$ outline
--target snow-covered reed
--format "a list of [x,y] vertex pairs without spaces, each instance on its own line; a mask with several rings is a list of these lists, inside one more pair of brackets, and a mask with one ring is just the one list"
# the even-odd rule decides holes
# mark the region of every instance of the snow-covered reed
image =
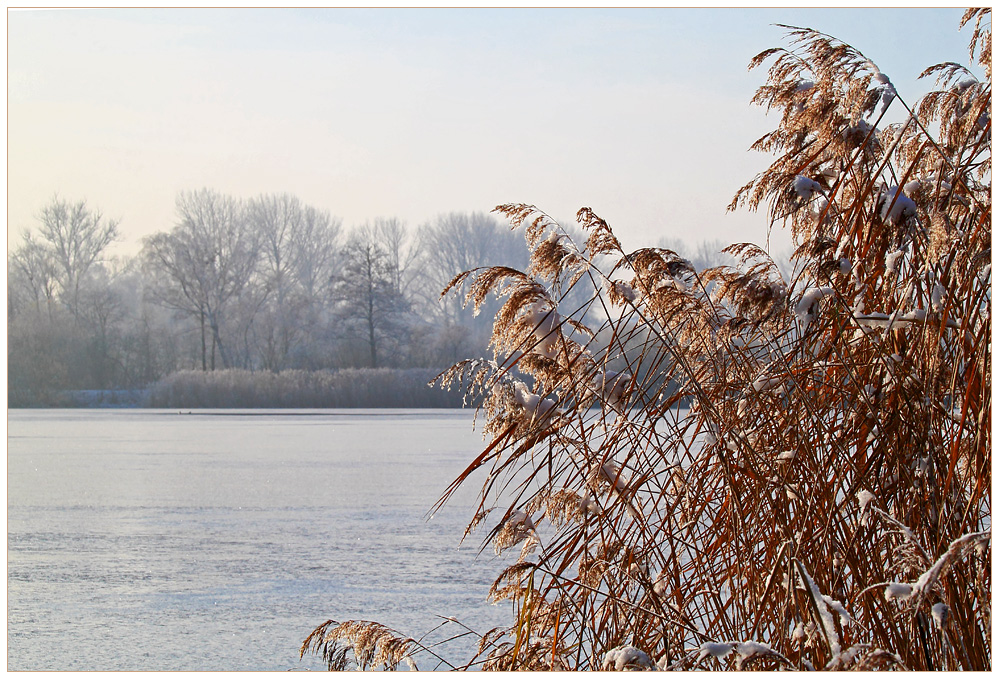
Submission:
[[[479,415],[489,444],[444,494],[442,503],[459,484],[483,485],[470,528],[509,559],[490,595],[513,606],[511,626],[484,633],[468,664],[499,670],[675,669],[986,670],[991,668],[991,278],[983,275],[991,263],[991,87],[989,10],[970,10],[962,21],[974,27],[972,52],[988,75],[984,83],[951,62],[927,70],[940,88],[913,105],[900,99],[889,78],[854,49],[814,30],[789,28],[790,48],[765,51],[751,65],[772,64],[755,101],[780,115],[778,127],[755,145],[778,159],[737,193],[731,208],[766,206],[775,225],[789,227],[798,246],[793,278],[787,281],[766,251],[743,242],[727,248],[738,264],[698,271],[669,249],[645,248],[626,254],[608,224],[587,207],[577,213],[587,241],[576,246],[558,223],[532,205],[509,204],[496,209],[524,231],[533,256],[527,272],[501,267],[465,272],[453,281],[476,307],[494,293],[506,300],[495,318],[492,359],[460,362],[440,378],[483,400]],[[570,309],[564,295],[583,279],[600,293]],[[883,126],[886,110],[903,110],[906,124]],[[603,317],[600,328],[583,321]]]

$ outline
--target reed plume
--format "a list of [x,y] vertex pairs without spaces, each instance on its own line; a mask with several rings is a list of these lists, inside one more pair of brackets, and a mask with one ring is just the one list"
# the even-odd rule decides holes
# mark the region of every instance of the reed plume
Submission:
[[[983,82],[957,63],[930,67],[938,88],[912,106],[900,98],[888,76],[855,49],[813,29],[787,27],[789,46],[758,54],[750,68],[770,66],[754,102],[781,114],[777,128],[753,145],[777,159],[738,192],[730,207],[766,208],[773,225],[790,229],[797,247],[790,279],[763,248],[742,242],[727,249],[737,264],[698,271],[672,250],[649,248],[626,253],[608,224],[587,207],[576,216],[587,237],[579,247],[557,222],[533,205],[505,204],[495,209],[524,231],[533,255],[528,272],[496,267],[461,273],[449,288],[465,287],[467,302],[476,308],[491,293],[506,299],[495,319],[491,359],[460,363],[438,378],[477,399],[489,444],[447,491],[480,480],[480,502],[469,532],[485,526],[483,544],[512,557],[489,596],[512,604],[513,625],[484,635],[472,664],[499,670],[564,669],[989,670],[991,666],[991,82],[989,10],[969,10],[961,22],[974,28],[970,55],[987,73]],[[594,291],[585,304],[564,308],[568,290],[585,284]],[[883,124],[889,109],[903,111],[904,123]]]

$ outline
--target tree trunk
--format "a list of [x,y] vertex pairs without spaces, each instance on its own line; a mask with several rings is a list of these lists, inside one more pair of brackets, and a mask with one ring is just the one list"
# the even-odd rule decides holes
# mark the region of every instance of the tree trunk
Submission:
[[219,323],[215,313],[209,313],[209,325],[212,332],[212,370],[215,371],[215,358],[216,348],[218,348],[218,352],[224,369],[232,368],[232,364],[228,353],[226,347],[222,341],[219,329]]
[[203,372],[208,370],[207,365],[207,352],[205,314],[203,309],[200,314],[201,341],[202,351],[202,368]]
[[368,325],[369,335],[370,356],[371,368],[377,368],[377,349],[375,331],[374,323],[370,321]]

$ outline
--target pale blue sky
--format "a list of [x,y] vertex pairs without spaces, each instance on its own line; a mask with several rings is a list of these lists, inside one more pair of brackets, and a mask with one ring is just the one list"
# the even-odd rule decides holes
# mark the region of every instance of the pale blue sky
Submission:
[[766,73],[745,70],[751,56],[782,41],[783,31],[773,23],[810,26],[843,39],[873,59],[912,103],[925,88],[915,78],[925,66],[948,60],[967,63],[969,31],[957,31],[962,9],[774,9],[518,10],[227,10],[223,9],[8,11],[8,244],[12,243],[53,195],[87,202],[120,220],[125,239],[119,252],[137,252],[141,236],[173,227],[176,192],[205,187],[243,197],[285,191],[342,218],[348,227],[378,216],[398,216],[414,227],[444,211],[487,211],[500,202],[529,202],[567,221],[585,204],[609,221],[629,249],[650,244],[662,236],[688,240],[765,241],[764,216],[724,213],[735,191],[768,163],[769,158],[746,150],[769,127],[764,113],[748,103]]

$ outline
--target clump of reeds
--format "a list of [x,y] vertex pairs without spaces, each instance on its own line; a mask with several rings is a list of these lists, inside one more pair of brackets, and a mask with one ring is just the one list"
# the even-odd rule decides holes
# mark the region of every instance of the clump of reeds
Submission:
[[427,380],[439,372],[433,369],[349,368],[337,370],[321,370],[313,371],[290,369],[278,372],[229,369],[212,371],[186,370],[173,373],[154,384],[149,391],[145,404],[155,408],[452,408],[461,405],[461,397],[428,387]]
[[402,663],[406,663],[411,670],[418,670],[411,656],[412,652],[421,646],[415,640],[401,636],[395,631],[375,622],[367,621],[350,621],[341,623],[329,620],[314,630],[304,641],[300,651],[301,656],[308,651],[319,654],[331,671],[341,671],[349,669],[350,663],[347,653],[352,652],[357,667],[361,670],[380,668],[393,671]]
[[[676,669],[985,670],[991,668],[991,86],[989,10],[969,10],[962,22],[975,25],[971,52],[986,71],[984,82],[956,63],[931,67],[939,88],[911,107],[872,62],[847,45],[814,30],[789,27],[791,48],[765,51],[750,66],[771,62],[768,79],[754,100],[782,114],[777,129],[755,144],[778,159],[738,193],[731,207],[766,205],[774,223],[790,227],[796,242],[794,278],[787,280],[765,250],[747,243],[727,248],[739,264],[698,271],[672,251],[650,247],[626,254],[608,224],[587,208],[577,214],[587,241],[578,247],[555,221],[532,205],[502,205],[497,210],[525,232],[533,257],[528,272],[499,267],[466,272],[452,281],[475,307],[493,293],[506,298],[494,322],[494,359],[463,362],[441,376],[482,399],[483,428],[490,443],[450,488],[482,478],[481,501],[471,526],[490,526],[484,541],[514,559],[495,582],[490,597],[513,603],[514,623],[484,635],[473,663],[488,669]],[[566,293],[582,283],[598,290],[583,307],[563,309]],[[905,110],[905,123],[879,127],[890,106]],[[585,326],[583,318],[604,318],[599,328]]]

